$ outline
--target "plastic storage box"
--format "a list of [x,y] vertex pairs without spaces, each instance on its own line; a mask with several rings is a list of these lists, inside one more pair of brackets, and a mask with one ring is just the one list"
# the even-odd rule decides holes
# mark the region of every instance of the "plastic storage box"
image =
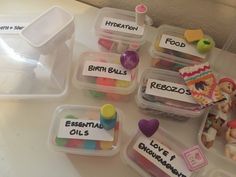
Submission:
[[117,113],[117,118],[116,123],[114,128],[110,130],[106,130],[101,126],[100,119],[100,107],[85,106],[77,105],[63,105],[58,107],[54,113],[52,122],[49,134],[49,144],[54,150],[69,153],[84,155],[109,156],[115,155],[119,150],[120,146],[121,120],[123,116],[120,110],[116,109]]
[[[73,48],[73,33],[74,29],[73,16],[67,12],[66,15],[71,18],[62,22],[65,23],[70,22],[70,30],[65,30],[64,32],[67,36],[67,38],[63,38],[63,40],[57,41],[57,43],[45,53],[37,47],[32,45],[19,34],[23,29],[35,37],[36,36],[43,38],[42,29],[36,27],[30,30],[30,26],[36,21],[41,20],[42,24],[41,28],[49,28],[54,26],[56,31],[59,27],[55,26],[61,19],[59,18],[60,14],[56,13],[49,19],[42,18],[42,20],[40,15],[36,20],[29,16],[19,16],[15,17],[11,16],[4,16],[0,17],[1,21],[0,44],[0,99],[24,99],[57,98],[64,96],[67,92],[68,88],[69,72]],[[66,29],[64,27],[60,27],[61,30]],[[60,32],[56,36],[61,37]],[[45,36],[48,30],[44,31]],[[45,21],[46,20],[46,24],[44,26]]]
[[171,71],[153,68],[147,68],[142,74],[138,91],[136,98],[136,101],[141,110],[147,113],[156,114],[161,114],[175,119],[182,120],[198,117],[202,115],[204,111],[200,107],[193,99],[190,92],[185,84],[183,79],[180,77],[179,73]]
[[[178,65],[183,66],[191,65],[196,64],[207,61],[211,52],[212,48],[209,52],[205,53],[200,53],[197,51],[196,44],[191,44],[187,42],[184,38],[184,35],[185,29],[177,27],[166,25],[161,25],[157,30],[157,34],[153,41],[153,43],[151,46],[150,50],[150,54],[153,58],[152,66],[158,65],[159,60],[163,60],[167,61],[172,62],[172,66],[169,62],[168,70],[175,70],[175,72],[178,68]],[[213,39],[209,36],[205,35],[204,37],[212,41],[213,49],[214,47],[214,43]]]
[[133,93],[137,85],[137,73],[138,69],[137,68],[130,70],[125,69],[120,63],[120,55],[112,53],[90,52],[84,52],[80,57],[73,76],[73,83],[76,88],[80,89],[82,88],[89,91],[91,95],[97,98],[105,98],[118,101],[121,100],[128,99],[129,94]]
[[121,53],[126,50],[136,50],[144,43],[144,39],[146,34],[146,30],[145,25],[141,26],[138,26],[135,21],[135,12],[111,8],[106,7],[101,9],[97,17],[95,25],[95,32],[99,39],[98,40],[98,44],[106,51],[111,51],[119,53]]
[[199,177],[198,172],[192,172],[188,169],[186,164],[184,160],[181,155],[181,154],[186,148],[183,144],[174,138],[163,129],[159,127],[156,133],[155,133],[149,138],[139,131],[135,135],[128,144],[124,150],[123,155],[124,162],[130,166],[140,174],[141,176],[146,177],[156,176],[159,177],[173,177],[178,176],[195,177]]

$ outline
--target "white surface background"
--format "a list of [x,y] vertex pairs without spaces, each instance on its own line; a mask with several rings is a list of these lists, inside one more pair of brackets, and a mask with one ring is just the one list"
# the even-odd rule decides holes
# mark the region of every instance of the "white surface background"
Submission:
[[[7,177],[76,177],[81,175],[83,177],[116,177],[120,176],[125,177],[138,177],[139,175],[132,169],[122,162],[119,154],[113,157],[88,157],[54,152],[48,147],[47,142],[48,132],[53,112],[58,105],[66,104],[102,105],[105,101],[96,100],[89,97],[82,92],[77,90],[70,84],[70,93],[66,99],[62,101],[20,101],[16,102],[12,101],[0,101],[0,177]],[[78,60],[78,56],[82,51],[91,50],[98,50],[98,48],[94,34],[92,30],[94,20],[99,9],[71,0],[51,1],[53,0],[27,0],[16,1],[0,0],[0,14],[36,14],[42,12],[52,5],[60,5],[78,16],[76,23],[76,34],[75,55],[74,62]],[[160,119],[162,127],[173,133],[174,136],[185,143],[189,147],[197,143],[197,133],[201,122],[200,118],[183,122],[178,122],[171,120]],[[148,116],[141,114],[132,98],[129,102],[123,103],[113,103],[124,112],[126,116],[123,127],[124,128],[122,146],[129,140],[136,131],[137,127],[137,123],[140,118],[148,118]],[[140,68],[142,71],[150,62],[150,58],[147,51],[150,45],[155,29],[150,27],[148,41],[140,50],[141,59]],[[221,162],[217,161],[213,163],[219,166]],[[209,164],[213,164],[212,160]],[[224,168],[231,168],[229,167],[221,167]]]

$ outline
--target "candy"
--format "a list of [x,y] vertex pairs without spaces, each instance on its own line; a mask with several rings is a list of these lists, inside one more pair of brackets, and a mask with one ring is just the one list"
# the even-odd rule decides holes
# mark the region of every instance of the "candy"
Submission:
[[116,87],[124,87],[124,88],[129,86],[130,84],[130,82],[129,81],[117,80],[116,81],[116,85],[115,83]]
[[132,51],[125,51],[125,52],[121,54],[120,59],[121,65],[125,68],[130,70],[133,69],[138,65],[139,61],[139,57],[137,53],[138,52]]
[[194,30],[187,30],[184,32],[184,36],[188,43],[189,42],[193,42],[198,41],[204,37],[203,31],[200,29],[196,29]]
[[96,84],[100,85],[109,86],[115,86],[115,80],[114,79],[106,78],[98,77],[96,80]]
[[56,137],[55,142],[58,146],[65,146],[67,144],[68,140],[69,139],[64,138],[60,138]]
[[97,98],[101,98],[105,97],[105,93],[99,92],[92,90],[89,91],[92,96]]
[[100,143],[99,144],[101,149],[103,150],[112,149],[113,142],[111,141],[100,141]]
[[197,44],[197,48],[198,52],[203,53],[209,52],[210,50],[214,45],[214,41],[211,40],[206,38],[202,38],[204,39],[199,40]]
[[68,139],[67,143],[65,145],[66,147],[77,148],[81,147],[83,144],[83,140],[75,139]]
[[92,150],[96,149],[96,141],[92,140],[85,140],[84,143],[83,147],[86,149]]
[[141,120],[140,120],[138,124],[139,128],[139,129],[145,136],[150,137],[155,133],[159,126],[159,121],[157,119],[153,119],[147,120],[143,119]]
[[113,41],[106,39],[101,38],[98,40],[98,44],[99,44],[103,47],[109,51],[111,51],[114,47],[115,43]]

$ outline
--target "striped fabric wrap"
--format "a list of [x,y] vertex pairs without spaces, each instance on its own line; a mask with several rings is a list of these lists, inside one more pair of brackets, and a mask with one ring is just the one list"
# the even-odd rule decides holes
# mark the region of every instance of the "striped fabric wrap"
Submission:
[[208,106],[226,99],[222,93],[218,85],[217,86],[217,82],[216,78],[213,73],[208,62],[197,65],[185,67],[179,70],[179,71],[190,91],[192,95],[196,102],[204,107]]

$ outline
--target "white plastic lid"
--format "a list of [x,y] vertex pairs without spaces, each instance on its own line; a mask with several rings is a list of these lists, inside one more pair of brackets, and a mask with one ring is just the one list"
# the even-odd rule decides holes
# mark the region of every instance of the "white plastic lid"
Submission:
[[73,33],[68,40],[57,44],[57,47],[52,50],[46,55],[39,50],[33,47],[19,35],[20,31],[29,24],[33,17],[23,15],[25,16],[1,16],[0,19],[0,68],[0,99],[35,99],[58,98],[63,96],[67,93],[68,87],[69,71],[73,47]]
[[[156,36],[153,41],[152,45],[150,49],[150,55],[155,58],[155,57],[162,56],[167,60],[178,63],[186,65],[198,64],[199,63],[207,61],[208,58],[212,50],[212,49],[208,52],[203,54],[198,52],[196,46],[196,44],[191,44],[187,42],[184,38],[184,35],[185,29],[178,27],[166,25],[160,25],[162,26],[158,27]],[[214,48],[215,43],[211,37],[207,35],[204,37],[212,41],[213,47],[211,48]]]
[[54,150],[69,153],[84,155],[107,156],[115,155],[119,151],[120,145],[121,122],[123,115],[119,109],[116,109],[117,117],[115,127],[110,130],[106,130],[101,126],[100,121],[100,107],[87,106],[77,105],[64,105],[57,107],[53,115],[53,119],[51,125],[49,133],[49,144]]
[[132,70],[128,70],[123,67],[120,63],[120,55],[113,53],[91,52],[83,52],[80,57],[73,76],[73,83],[75,87],[79,89],[82,88],[89,90],[92,90],[100,92],[109,93],[114,93],[122,95],[127,95],[132,93],[135,89],[137,85],[137,75],[138,67]]
[[139,45],[143,43],[146,34],[146,30],[145,25],[143,26],[138,26],[135,21],[135,12],[124,10],[112,8],[105,7],[101,9],[100,10],[96,20],[95,27],[95,33],[99,36],[105,39],[108,39],[114,41],[121,42],[127,44],[133,43],[135,44],[139,44]]
[[123,154],[123,158],[124,162],[130,166],[139,173],[142,177],[149,177],[154,176],[167,177],[182,176],[181,173],[187,177],[196,177],[198,174],[198,172],[193,172],[189,171],[185,162],[181,155],[182,151],[188,149],[183,144],[173,137],[166,131],[160,127],[159,127],[157,131],[151,137],[147,137],[139,131],[137,133],[130,141],[125,148]]
[[140,108],[146,109],[150,112],[155,114],[163,114],[167,113],[171,117],[175,118],[179,117],[188,118],[193,118],[198,117],[205,111],[200,109],[200,105],[197,104],[193,99],[190,92],[185,84],[183,79],[180,76],[178,72],[176,72],[165,70],[153,68],[147,68],[142,74],[138,91],[136,99],[137,103]]

